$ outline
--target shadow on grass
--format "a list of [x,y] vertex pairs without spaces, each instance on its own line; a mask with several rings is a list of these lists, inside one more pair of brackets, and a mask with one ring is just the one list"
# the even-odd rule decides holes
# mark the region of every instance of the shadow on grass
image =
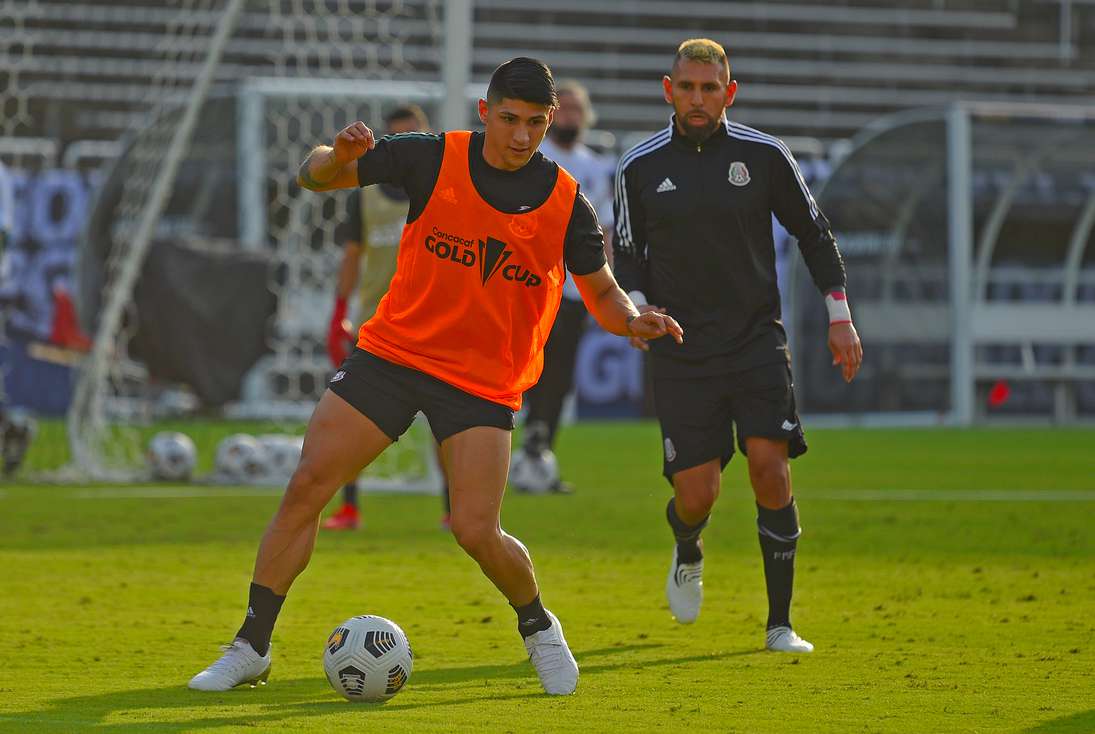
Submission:
[[[283,720],[353,712],[357,716],[383,717],[416,709],[505,701],[552,699],[540,690],[533,670],[526,660],[519,663],[420,670],[412,675],[409,692],[382,706],[353,705],[337,698],[321,675],[282,681],[274,677],[271,686],[262,690],[238,689],[224,693],[200,693],[188,690],[184,685],[131,690],[53,701],[47,708],[0,714],[0,731],[69,731],[91,728],[103,732],[181,732],[237,725],[272,730]],[[576,653],[583,676],[591,676],[635,666],[635,659],[613,660],[622,654],[665,647],[657,643],[590,649]],[[670,657],[640,661],[643,667],[686,664],[761,653],[760,648],[683,657]],[[520,680],[523,684],[514,692],[496,692],[483,689],[490,681]],[[413,694],[416,690],[429,694],[424,701]],[[604,662],[588,662],[602,657]],[[565,705],[566,697],[556,700]],[[520,690],[526,686],[535,690]]]
[[1088,734],[1095,731],[1095,708],[1089,710],[1053,719],[1024,730],[1023,734]]

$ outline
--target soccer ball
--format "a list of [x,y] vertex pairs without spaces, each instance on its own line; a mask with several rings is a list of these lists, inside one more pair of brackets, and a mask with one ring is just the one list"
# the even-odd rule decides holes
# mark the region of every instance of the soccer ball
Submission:
[[186,434],[175,432],[162,432],[155,435],[149,444],[146,456],[149,468],[156,479],[171,481],[181,481],[190,478],[196,463],[196,448],[194,443]]
[[249,434],[234,434],[222,440],[218,446],[215,462],[217,473],[229,479],[241,482],[253,482],[263,478],[267,470],[267,453],[261,443]]
[[324,669],[331,686],[346,699],[355,702],[382,702],[391,698],[403,688],[412,673],[413,656],[407,637],[400,627],[386,618],[370,615],[354,616],[338,626],[329,636],[323,656]]
[[295,470],[300,460],[303,446],[303,437],[278,434],[271,434],[258,437],[266,453],[268,475],[278,479],[287,480]]
[[518,491],[534,494],[546,494],[559,484],[560,478],[557,459],[551,449],[544,449],[538,452],[530,452],[523,450],[516,451],[511,460],[509,472],[509,483]]

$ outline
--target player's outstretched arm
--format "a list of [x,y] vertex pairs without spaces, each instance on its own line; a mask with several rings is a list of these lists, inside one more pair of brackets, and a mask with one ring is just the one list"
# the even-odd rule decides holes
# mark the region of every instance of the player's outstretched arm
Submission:
[[297,177],[297,183],[303,188],[319,192],[332,190],[358,187],[357,161],[376,145],[373,133],[363,122],[357,121],[344,128],[335,138],[333,146],[319,146],[314,149],[300,166]]
[[636,337],[647,340],[670,335],[679,343],[683,343],[683,332],[679,324],[667,314],[652,309],[641,314],[631,300],[618,285],[607,264],[600,269],[587,275],[574,275],[574,279],[587,309],[606,331],[621,336]]

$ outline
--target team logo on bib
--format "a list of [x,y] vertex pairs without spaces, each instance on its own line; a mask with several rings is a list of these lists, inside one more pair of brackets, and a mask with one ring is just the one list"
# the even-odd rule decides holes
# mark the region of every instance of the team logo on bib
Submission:
[[674,461],[677,455],[674,444],[670,438],[664,438],[664,450],[666,462],[670,463]]
[[730,164],[728,175],[728,179],[731,184],[741,187],[747,185],[751,180],[749,172],[745,163],[740,161],[735,161]]
[[333,376],[330,381],[330,383],[334,383],[342,380],[346,375],[345,371],[339,370]]

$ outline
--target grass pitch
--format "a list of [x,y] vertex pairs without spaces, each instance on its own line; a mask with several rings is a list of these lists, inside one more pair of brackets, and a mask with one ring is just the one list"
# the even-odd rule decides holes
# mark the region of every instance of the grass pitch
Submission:
[[[763,652],[765,599],[752,502],[740,457],[730,465],[706,543],[705,603],[698,623],[685,627],[671,621],[662,591],[672,542],[662,514],[669,489],[659,475],[659,440],[655,425],[583,424],[564,431],[558,451],[575,496],[507,496],[503,524],[533,552],[546,605],[559,615],[582,670],[577,695],[560,699],[543,696],[504,601],[438,524],[439,502],[433,497],[366,496],[366,527],[359,533],[321,535],[313,562],[289,595],[274,637],[274,668],[268,687],[205,695],[185,689],[187,679],[214,659],[240,622],[256,543],[279,498],[275,492],[248,489],[0,486],[0,732],[408,731],[1045,732],[1095,732],[1095,432],[1079,430],[810,431],[810,452],[792,465],[803,526],[792,620],[818,651],[806,657]],[[343,619],[362,612],[389,616],[407,631],[417,655],[408,688],[384,706],[350,705],[332,692],[322,674],[321,653],[328,632]]]

